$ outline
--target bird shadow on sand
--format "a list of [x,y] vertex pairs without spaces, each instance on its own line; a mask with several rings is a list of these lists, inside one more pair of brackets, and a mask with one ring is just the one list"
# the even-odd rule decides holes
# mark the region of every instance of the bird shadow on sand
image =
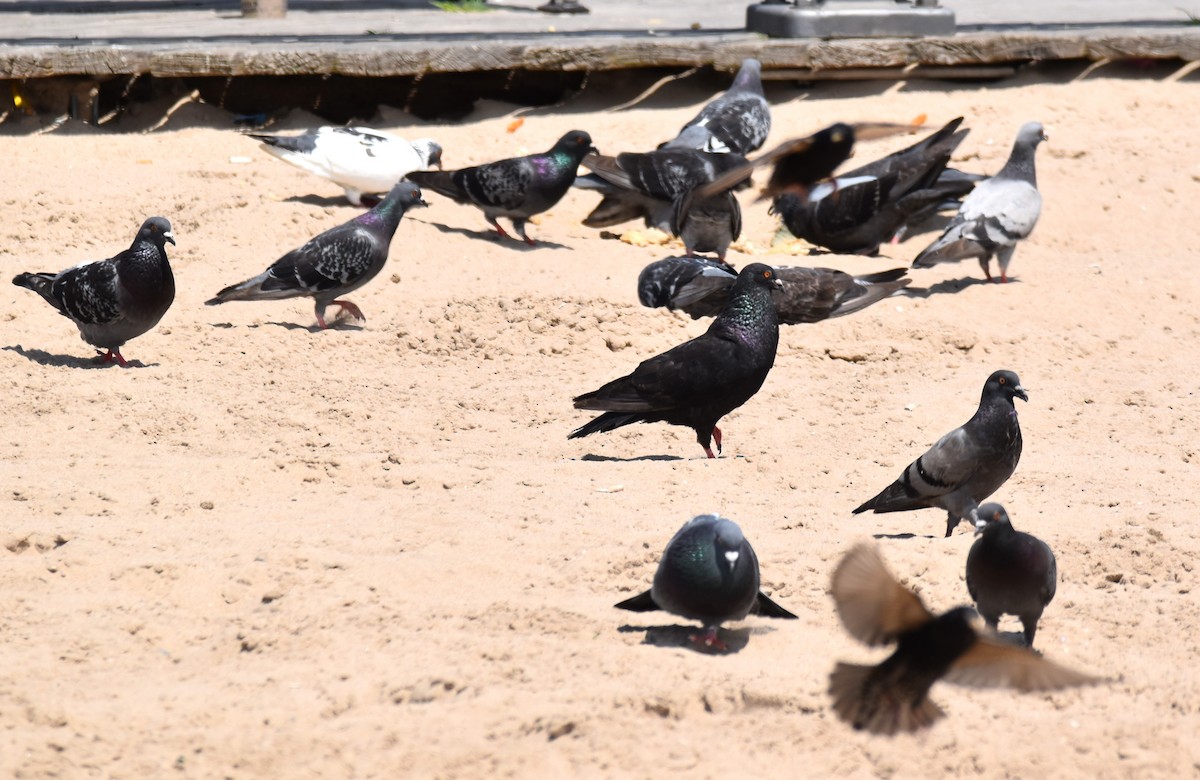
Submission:
[[935,535],[929,534],[900,533],[894,534],[882,533],[872,534],[872,538],[877,539],[899,540],[919,538],[928,539],[933,539],[937,538]]
[[659,647],[682,648],[705,655],[731,655],[739,652],[747,646],[752,630],[748,628],[730,629],[722,628],[718,629],[718,639],[725,644],[725,649],[710,647],[692,641],[692,637],[701,633],[701,628],[677,625],[645,626],[636,626],[625,624],[616,629],[621,633],[645,633],[643,644]]
[[[994,284],[985,279],[970,277],[966,277],[959,279],[951,279],[940,282],[925,288],[908,286],[897,293],[897,297],[927,298],[937,294],[952,294],[960,292],[968,287]],[[1020,280],[1010,278],[1008,283],[1014,283]]]
[[[288,203],[296,203],[324,208],[353,206],[344,196],[322,196],[314,194],[292,196],[282,199]],[[358,208],[368,208],[378,202],[378,198],[373,202],[369,202],[364,195],[364,206]]]
[[[322,329],[317,324],[305,325],[293,322],[271,321],[267,321],[262,324],[265,325],[291,330],[303,330],[312,333],[319,333]],[[329,320],[324,330],[334,330],[361,331],[365,328],[356,321],[344,320]],[[246,327],[255,328],[260,326],[255,324]]]
[[[98,357],[82,357],[71,355],[57,355],[36,349],[26,349],[19,345],[2,347],[4,350],[14,352],[31,361],[46,366],[86,369],[121,368],[115,363],[102,361]],[[156,363],[146,364],[138,360],[127,360],[126,368],[145,368],[160,365]]]
[[480,231],[449,226],[434,222],[409,218],[413,221],[422,222],[431,226],[443,233],[448,233],[460,235],[477,240],[486,241],[505,248],[523,252],[534,251],[547,248],[552,249],[570,249],[565,245],[550,241],[534,238],[536,245],[531,246],[520,239],[511,236],[503,237],[493,230]]
[[683,457],[671,455],[645,455],[626,458],[611,456],[606,456],[589,453],[577,458],[571,459],[587,462],[628,462],[651,461],[681,461],[685,459]]

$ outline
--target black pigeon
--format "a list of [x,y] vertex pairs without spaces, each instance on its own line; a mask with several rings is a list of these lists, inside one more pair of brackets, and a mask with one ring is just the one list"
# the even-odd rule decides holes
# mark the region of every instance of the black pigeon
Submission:
[[1045,607],[1055,596],[1057,577],[1055,556],[1047,544],[1030,534],[1014,530],[1005,509],[997,503],[988,503],[977,509],[976,532],[978,537],[969,551],[966,567],[966,581],[969,592],[985,622],[994,631],[1002,614],[1016,614],[1022,623],[1027,647],[1032,647],[1039,620]]
[[684,125],[680,132],[680,138],[694,128],[704,130],[703,136],[692,134],[685,143],[702,151],[722,153],[729,152],[745,155],[760,148],[768,136],[771,126],[770,107],[764,95],[761,80],[761,63],[755,58],[745,58],[729,89],[706,105],[697,116]]
[[916,731],[931,725],[945,714],[927,695],[937,680],[973,687],[1010,687],[1022,692],[1045,691],[1099,682],[1098,678],[1058,665],[1028,650],[1001,641],[989,632],[982,632],[973,627],[974,610],[963,606],[935,616],[925,606],[919,597],[892,577],[875,545],[862,543],[849,550],[832,575],[831,593],[843,625],[852,636],[871,646],[896,643],[896,650],[879,665],[867,666],[838,662],[830,676],[829,690],[837,717],[857,728],[884,735]]
[[532,247],[536,242],[525,233],[525,223],[530,217],[548,210],[560,201],[574,182],[580,163],[587,154],[596,152],[589,133],[574,129],[561,137],[548,152],[508,159],[452,171],[413,171],[408,177],[411,181],[460,203],[473,205],[481,209],[489,222],[501,236],[508,236],[497,221],[500,216],[510,219],[517,235]]
[[1040,215],[1042,200],[1036,184],[1035,155],[1037,146],[1047,138],[1040,123],[1030,122],[1021,127],[1007,163],[995,176],[977,185],[963,201],[958,213],[940,237],[918,255],[912,268],[930,267],[938,263],[977,258],[988,280],[992,281],[989,264],[992,257],[997,256],[1001,282],[1008,282],[1007,270],[1017,243],[1031,233]]
[[881,244],[892,239],[907,225],[919,222],[970,192],[976,183],[971,177],[958,175],[942,177],[952,153],[969,131],[957,129],[963,120],[961,116],[916,144],[836,177],[833,181],[817,185],[806,198],[793,194],[784,194],[775,199],[772,208],[793,235],[837,253],[875,255]]
[[175,296],[175,281],[165,250],[165,242],[176,243],[167,218],[156,216],[144,221],[130,247],[109,259],[78,265],[57,273],[21,273],[13,279],[13,284],[35,291],[78,326],[83,341],[107,351],[100,353],[100,360],[105,363],[114,362],[123,367],[129,365],[119,351],[127,341],[147,332],[157,324],[172,304]]
[[945,435],[925,453],[907,467],[898,479],[873,498],[853,510],[855,514],[870,510],[877,514],[933,507],[945,509],[948,513],[946,536],[950,536],[962,519],[974,520],[978,504],[996,491],[1014,472],[1022,451],[1022,439],[1014,402],[1016,396],[1028,402],[1028,395],[1014,371],[1000,370],[990,375],[983,388],[981,401],[975,414],[967,423]]
[[773,269],[757,262],[742,269],[727,304],[705,333],[641,363],[630,375],[614,380],[597,390],[574,398],[574,408],[605,412],[571,433],[567,438],[577,438],[639,422],[661,422],[691,427],[709,459],[715,457],[709,445],[714,438],[720,453],[723,439],[717,424],[722,417],[745,403],[760,389],[774,362],[778,341],[778,319],[770,291],[781,286]]
[[323,330],[327,325],[324,315],[327,305],[335,305],[359,320],[366,320],[359,307],[350,301],[338,298],[365,285],[381,271],[387,260],[392,239],[406,211],[410,208],[429,205],[422,199],[420,189],[413,183],[401,179],[387,196],[368,212],[320,234],[276,261],[262,274],[222,290],[205,305],[215,305],[230,301],[277,300],[308,296],[314,299],[317,324]]
[[[910,283],[904,268],[856,276],[831,268],[783,267],[775,269],[784,287],[773,294],[781,324],[812,323],[853,313],[889,296]],[[717,314],[725,304],[736,277],[733,267],[702,258],[671,257],[649,264],[639,276],[639,299],[645,306],[682,310],[696,319]]]
[[850,156],[855,142],[875,139],[912,130],[914,126],[885,123],[860,123],[854,124],[836,123],[808,137],[789,140],[752,160],[732,168],[698,190],[699,196],[708,196],[736,187],[749,178],[754,168],[769,164],[773,166],[768,182],[762,189],[759,199],[773,198],[789,192],[805,199],[817,183],[829,178],[837,167]]
[[652,589],[616,604],[616,608],[639,612],[662,610],[703,623],[704,633],[689,638],[696,644],[720,650],[726,649],[718,637],[718,629],[723,622],[741,620],[750,613],[773,618],[796,619],[796,615],[781,607],[760,591],[759,563],[754,551],[737,524],[715,514],[697,516],[687,523],[673,536],[663,553],[654,577]]

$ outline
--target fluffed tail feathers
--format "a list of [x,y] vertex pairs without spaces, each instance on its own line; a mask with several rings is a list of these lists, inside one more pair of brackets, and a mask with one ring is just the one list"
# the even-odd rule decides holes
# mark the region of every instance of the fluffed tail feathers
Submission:
[[14,285],[34,291],[60,311],[63,311],[63,304],[54,297],[52,285],[57,275],[49,273],[21,273],[12,279]]
[[915,703],[908,701],[903,691],[890,688],[883,682],[868,687],[870,673],[876,668],[838,662],[830,676],[828,691],[833,701],[833,708],[838,717],[857,729],[888,736],[903,732],[913,732],[931,725],[945,714],[943,710],[926,696]]
[[465,203],[470,201],[453,177],[454,171],[446,171],[435,170],[431,171],[412,171],[405,177],[423,189],[431,190],[456,201]]
[[860,292],[856,297],[845,300],[830,316],[831,318],[843,316],[859,311],[909,285],[912,280],[904,277],[908,269],[900,268],[863,276],[856,277],[856,282]]
[[618,412],[605,412],[569,434],[567,439],[581,438],[597,432],[608,432],[633,423],[646,421],[640,413]]

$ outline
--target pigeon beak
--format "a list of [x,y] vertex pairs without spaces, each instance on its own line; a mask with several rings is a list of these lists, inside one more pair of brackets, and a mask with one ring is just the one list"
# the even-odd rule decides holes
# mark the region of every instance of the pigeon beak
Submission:
[[735,550],[724,552],[725,557],[730,564],[735,564],[739,557],[739,552]]
[[984,531],[987,525],[987,519],[980,518],[975,520],[974,524],[975,528],[975,536],[981,535]]
[[1018,397],[1027,402],[1028,402],[1029,398],[1027,391],[1023,387],[1022,385],[1017,385],[1013,390],[1014,396]]
[[772,285],[776,290],[782,290],[784,287],[783,281],[777,277],[773,280]]
[[176,245],[176,241],[172,232],[168,231],[163,233],[163,237],[165,241],[169,241],[172,245]]

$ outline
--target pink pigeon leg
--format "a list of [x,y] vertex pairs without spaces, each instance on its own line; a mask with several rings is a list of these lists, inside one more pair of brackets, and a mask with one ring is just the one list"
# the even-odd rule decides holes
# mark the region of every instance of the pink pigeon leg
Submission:
[[718,634],[718,627],[714,626],[705,627],[703,634],[696,634],[689,636],[689,641],[698,646],[724,651],[728,649],[726,644],[719,639]]
[[365,321],[365,317],[357,305],[347,300],[334,300],[330,304],[339,306],[341,310],[346,312],[359,321]]

